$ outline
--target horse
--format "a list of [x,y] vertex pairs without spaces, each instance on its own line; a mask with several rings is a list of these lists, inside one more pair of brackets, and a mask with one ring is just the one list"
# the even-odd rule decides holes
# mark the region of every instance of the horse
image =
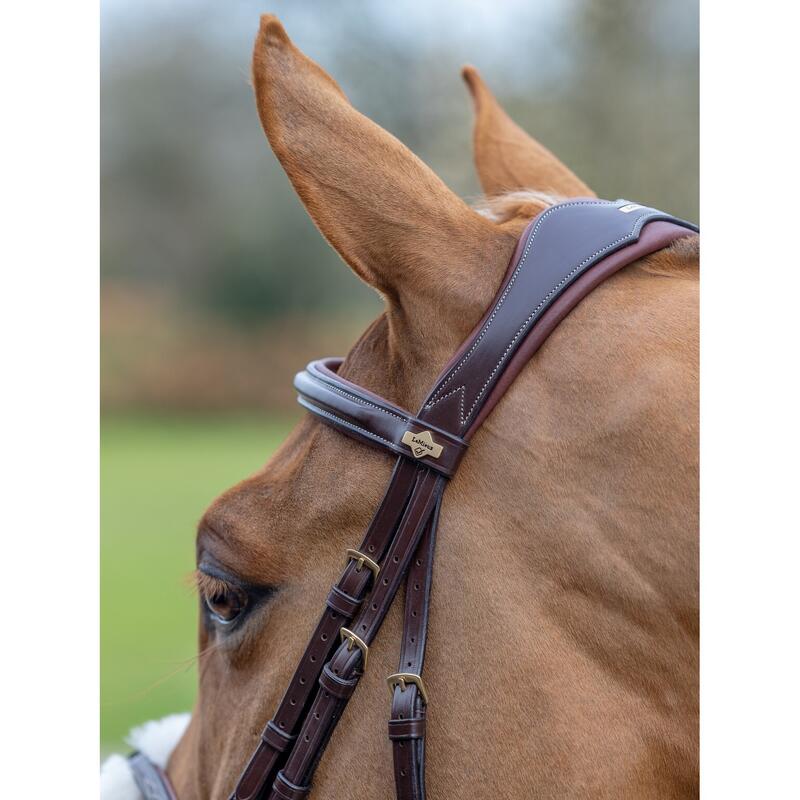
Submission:
[[[427,785],[431,800],[470,798],[683,798],[698,795],[698,236],[689,236],[628,266],[596,288],[555,330],[484,423],[445,495],[439,529],[425,677],[429,692]],[[252,72],[257,108],[267,139],[316,226],[356,275],[381,295],[385,309],[355,343],[339,374],[408,409],[417,408],[442,368],[483,314],[498,288],[518,239],[529,220],[560,199],[595,195],[579,177],[511,120],[474,67],[462,71],[475,108],[474,161],[486,200],[471,208],[398,140],[355,109],[332,77],[297,48],[275,16],[263,16],[254,49]],[[168,759],[167,772],[180,800],[227,798],[292,674],[347,549],[356,545],[390,480],[391,459],[309,418],[301,421],[266,466],[216,498],[199,523],[196,541],[199,606],[199,691],[190,722]],[[397,602],[370,650],[370,664],[316,772],[312,797],[366,800],[393,796],[390,745],[384,733],[389,706],[383,676],[393,672],[402,622]]]

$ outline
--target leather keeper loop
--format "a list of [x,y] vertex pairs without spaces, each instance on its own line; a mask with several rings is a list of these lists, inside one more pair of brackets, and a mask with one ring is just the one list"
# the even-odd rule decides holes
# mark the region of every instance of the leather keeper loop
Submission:
[[273,784],[273,790],[278,797],[288,800],[303,800],[310,792],[311,786],[299,786],[290,782],[285,777],[282,770],[277,775]]
[[358,683],[357,679],[346,680],[333,673],[328,663],[323,668],[319,678],[319,683],[321,687],[327,691],[333,696],[339,699],[345,700],[351,697]]
[[328,607],[349,619],[353,618],[360,608],[362,602],[344,592],[336,586],[332,586],[326,602]]
[[425,718],[419,718],[417,719],[391,719],[388,723],[388,733],[390,740],[397,740],[418,739],[425,738],[426,722]]
[[270,720],[262,733],[262,739],[267,745],[280,752],[286,751],[291,744],[296,738],[296,736],[288,734],[277,726],[272,719]]

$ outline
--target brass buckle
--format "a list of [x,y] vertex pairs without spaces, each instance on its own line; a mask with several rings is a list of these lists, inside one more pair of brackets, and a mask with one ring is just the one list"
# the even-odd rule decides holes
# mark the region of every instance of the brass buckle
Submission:
[[395,687],[399,686],[401,691],[405,691],[407,685],[412,684],[418,688],[423,703],[427,706],[428,702],[427,691],[420,675],[413,673],[400,672],[388,676],[386,680],[391,695],[393,695]]
[[346,554],[349,560],[353,559],[356,563],[355,571],[360,572],[365,565],[372,573],[376,579],[380,571],[380,566],[373,560],[356,549],[347,549]]
[[344,627],[340,628],[340,637],[342,642],[348,641],[348,651],[352,651],[353,647],[354,646],[358,647],[362,654],[363,664],[363,671],[365,671],[367,666],[369,649],[368,645],[357,635],[350,630]]

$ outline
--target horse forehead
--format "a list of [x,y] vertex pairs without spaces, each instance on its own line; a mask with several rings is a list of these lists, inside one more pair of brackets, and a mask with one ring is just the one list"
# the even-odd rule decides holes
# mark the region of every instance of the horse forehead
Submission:
[[309,537],[321,544],[333,537],[338,537],[365,523],[364,515],[376,505],[391,471],[391,465],[380,452],[367,448],[312,420],[305,419],[263,469],[232,487],[217,498],[206,511],[198,527],[198,550],[208,547],[249,558],[276,557],[275,549],[294,547],[299,539]]

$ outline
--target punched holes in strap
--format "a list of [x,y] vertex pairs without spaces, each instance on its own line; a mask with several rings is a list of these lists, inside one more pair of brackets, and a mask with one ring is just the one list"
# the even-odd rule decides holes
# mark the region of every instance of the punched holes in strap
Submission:
[[274,749],[280,752],[285,752],[297,737],[289,734],[282,730],[271,720],[270,720],[262,733],[262,738],[265,743]]

